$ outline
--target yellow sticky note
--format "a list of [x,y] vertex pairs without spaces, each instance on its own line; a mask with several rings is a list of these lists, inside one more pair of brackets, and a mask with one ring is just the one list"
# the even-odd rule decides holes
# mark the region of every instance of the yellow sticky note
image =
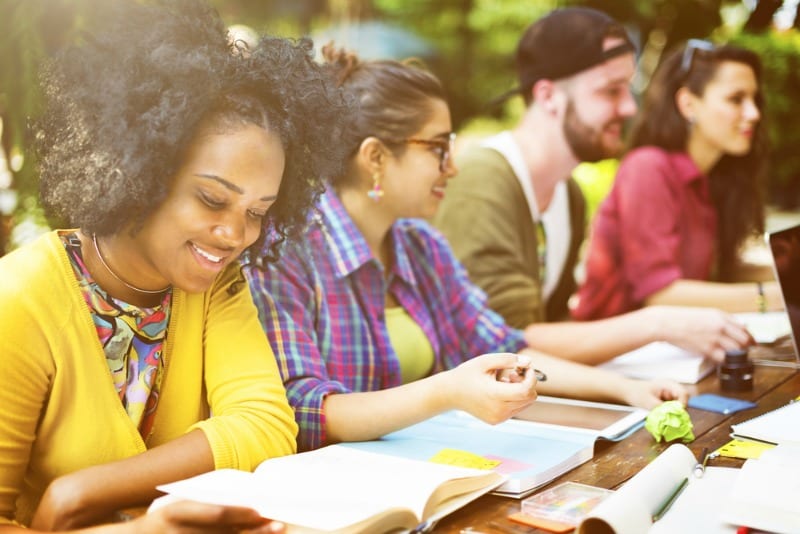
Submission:
[[502,462],[498,460],[492,460],[470,452],[455,449],[445,448],[437,452],[429,461],[437,463],[469,468],[487,470],[491,470]]
[[748,459],[759,458],[763,451],[773,448],[776,445],[742,440],[734,439],[721,447],[715,452],[721,456],[744,459]]

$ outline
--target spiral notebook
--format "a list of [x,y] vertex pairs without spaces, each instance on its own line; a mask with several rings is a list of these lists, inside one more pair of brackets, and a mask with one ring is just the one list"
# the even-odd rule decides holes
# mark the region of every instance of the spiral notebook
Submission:
[[756,417],[731,426],[732,432],[730,437],[775,444],[800,444],[800,401],[794,401],[786,405]]

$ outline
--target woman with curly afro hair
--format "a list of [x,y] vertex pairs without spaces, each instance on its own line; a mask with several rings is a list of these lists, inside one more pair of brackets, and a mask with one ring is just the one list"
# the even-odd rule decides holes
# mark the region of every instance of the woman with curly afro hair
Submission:
[[[250,49],[231,42],[219,15],[198,0],[165,0],[147,3],[119,0],[105,4],[107,23],[97,32],[51,59],[41,76],[47,106],[36,126],[43,203],[68,228],[52,232],[0,259],[0,504],[0,532],[68,530],[106,523],[116,509],[146,504],[159,494],[155,486],[218,468],[252,469],[266,458],[295,453],[297,429],[275,361],[240,270],[239,256],[253,249],[275,261],[275,246],[303,224],[326,176],[338,174],[343,159],[334,144],[348,106],[323,69],[313,61],[310,42],[265,38]],[[280,530],[251,510],[183,502],[174,504],[124,525],[105,526],[116,531],[153,532],[190,528],[192,532],[247,529]]]

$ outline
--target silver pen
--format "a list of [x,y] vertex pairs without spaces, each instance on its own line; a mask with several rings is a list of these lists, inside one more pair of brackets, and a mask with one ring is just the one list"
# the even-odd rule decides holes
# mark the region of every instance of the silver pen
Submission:
[[702,478],[704,474],[705,470],[706,464],[709,458],[709,451],[708,447],[704,447],[702,451],[701,455],[698,461],[693,470],[695,478]]

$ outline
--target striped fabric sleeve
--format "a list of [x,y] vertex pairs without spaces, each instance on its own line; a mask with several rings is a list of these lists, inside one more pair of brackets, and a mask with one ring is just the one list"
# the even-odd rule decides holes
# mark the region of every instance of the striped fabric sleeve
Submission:
[[471,282],[465,269],[455,257],[444,237],[434,228],[422,221],[415,221],[419,238],[420,253],[424,251],[425,261],[429,262],[431,270],[437,275],[420,280],[421,285],[432,285],[423,289],[427,292],[435,292],[439,294],[440,301],[438,321],[449,322],[452,328],[444,331],[442,345],[447,367],[452,368],[468,358],[490,352],[517,352],[526,346],[522,332],[507,325],[502,317],[489,308],[486,295],[481,289]]
[[274,352],[300,431],[298,438],[298,449],[302,451],[317,448],[325,444],[325,422],[322,403],[328,394],[348,391],[344,385],[330,378],[321,355],[314,325],[317,307],[315,284],[309,271],[295,249],[285,251],[278,262],[267,265],[264,270],[256,267],[247,267],[245,271],[258,312],[259,317]]

